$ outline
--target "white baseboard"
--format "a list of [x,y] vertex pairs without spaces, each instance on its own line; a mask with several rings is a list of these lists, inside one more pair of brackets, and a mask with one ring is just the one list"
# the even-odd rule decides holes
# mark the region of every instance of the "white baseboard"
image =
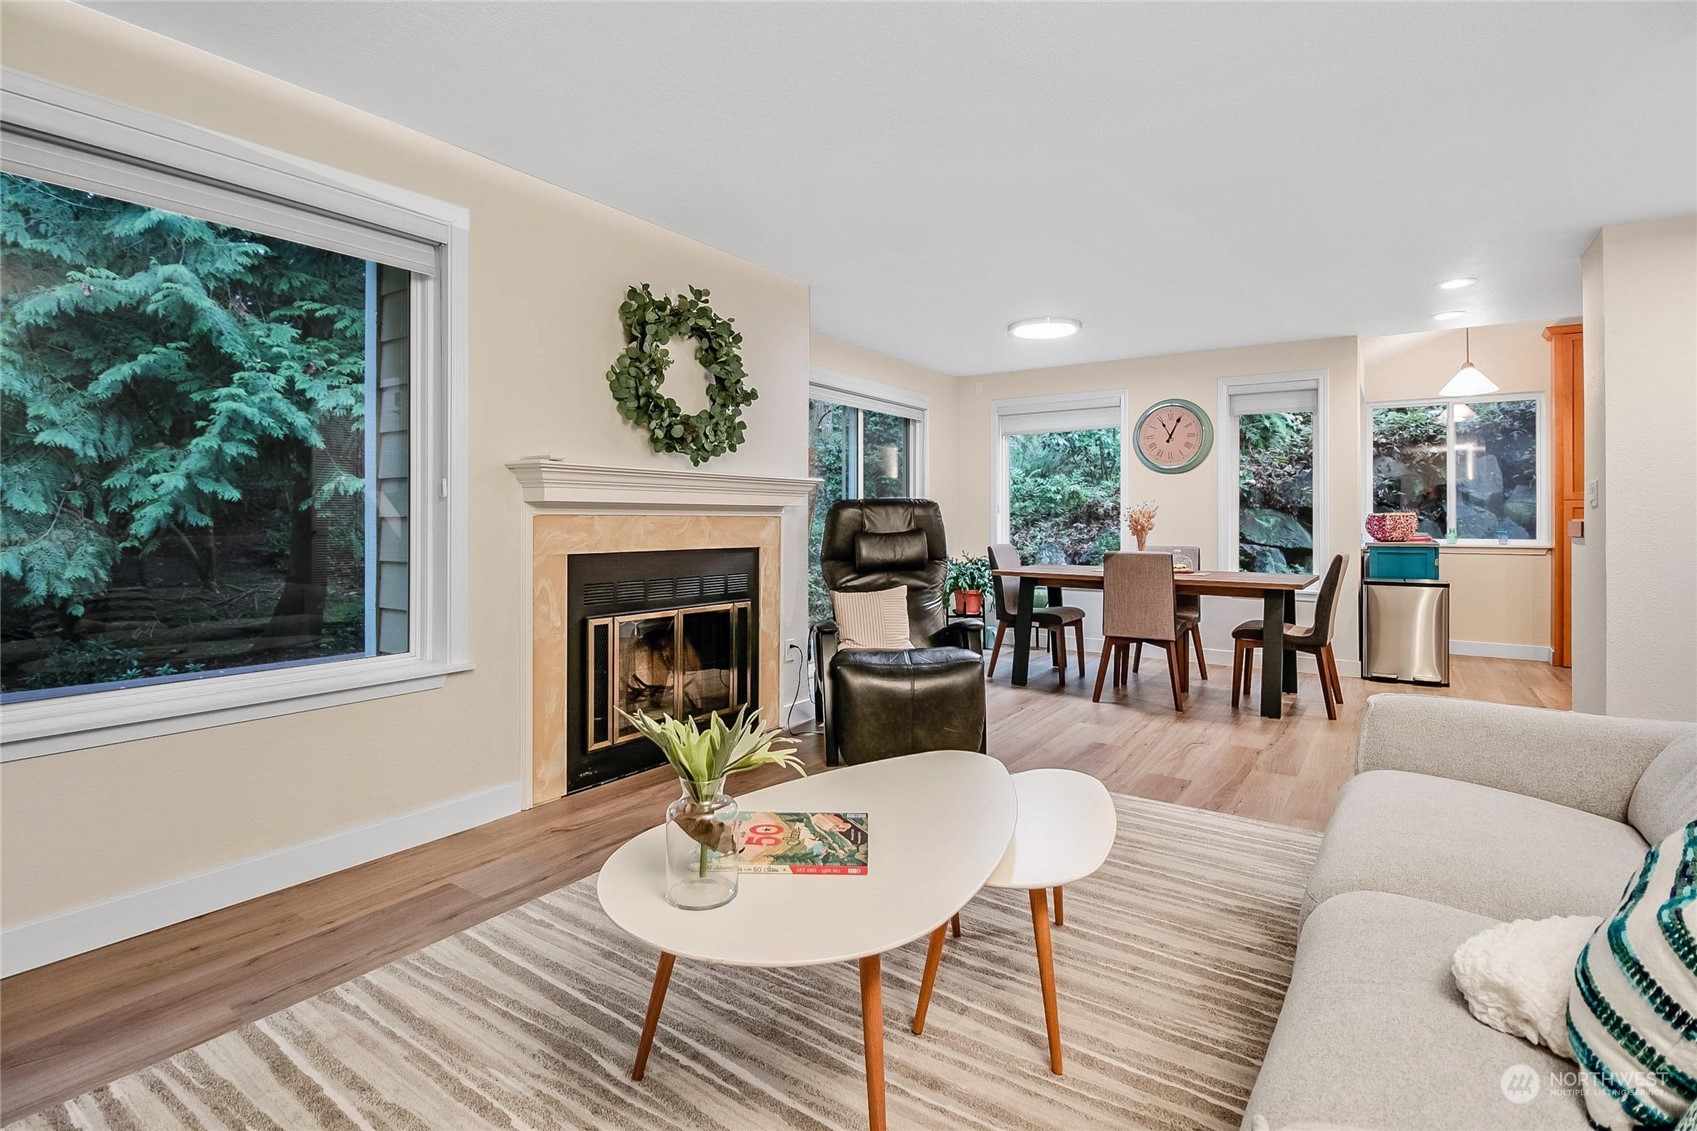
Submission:
[[0,930],[0,976],[8,976],[158,929],[462,831],[519,811],[523,802],[522,784],[516,780],[324,836]]
[[1453,640],[1449,643],[1451,655],[1463,655],[1534,661],[1549,663],[1553,660],[1553,650],[1548,646]]

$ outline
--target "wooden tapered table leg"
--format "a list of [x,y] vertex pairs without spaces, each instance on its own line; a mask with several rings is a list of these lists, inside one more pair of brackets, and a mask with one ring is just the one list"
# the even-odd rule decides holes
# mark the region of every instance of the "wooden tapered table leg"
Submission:
[[863,1032],[870,1131],[886,1131],[882,996],[880,956],[875,954],[859,959],[859,970],[863,1023]]
[[1056,926],[1064,926],[1063,886],[1057,886],[1053,888],[1054,910],[1054,922]]
[[1062,1056],[1052,949],[1046,888],[1033,888],[1029,893],[1050,1053],[1051,1069],[1054,1074],[1062,1074]]
[[675,960],[675,955],[663,951],[660,955],[632,1073],[632,1080],[642,1081]]
[[951,919],[950,924],[953,937],[960,938],[961,932],[960,913],[956,913]]
[[931,934],[919,996],[911,1028],[912,1032],[917,1036],[922,1034],[929,1003],[932,993],[944,943],[945,926],[941,925]]

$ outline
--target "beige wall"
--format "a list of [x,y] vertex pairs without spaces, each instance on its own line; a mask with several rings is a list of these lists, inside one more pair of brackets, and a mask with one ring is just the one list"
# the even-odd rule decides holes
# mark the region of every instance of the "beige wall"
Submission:
[[[1471,644],[1506,645],[1513,650],[1550,648],[1551,561],[1548,549],[1444,548],[1439,571],[1451,584],[1451,634],[1459,649]],[[1438,331],[1361,339],[1364,393],[1369,402],[1408,400],[1436,394],[1457,371],[1467,353],[1463,330]],[[1470,332],[1472,361],[1506,393],[1549,393],[1550,384],[1550,344],[1542,338],[1547,321],[1474,327]]]
[[1586,254],[1583,270],[1587,417],[1587,495],[1594,481],[1600,504],[1587,506],[1586,537],[1575,545],[1575,708],[1636,717],[1697,720],[1697,471],[1697,225],[1697,216],[1603,228]]
[[927,495],[941,505],[951,554],[964,552],[969,545],[961,540],[959,526],[964,520],[959,491],[957,424],[955,414],[959,385],[957,378],[815,332],[811,336],[811,362],[816,366],[924,394],[929,400],[927,436]]
[[[744,360],[761,397],[747,411],[749,443],[711,466],[716,472],[805,475],[805,405],[809,342],[806,286],[439,142],[69,3],[6,4],[3,61],[9,67],[465,206],[471,210],[471,614],[474,672],[450,677],[443,690],[7,764],[0,771],[3,877],[0,920],[9,926],[520,778],[525,747],[521,727],[522,501],[504,461],[541,452],[588,464],[635,465],[661,461],[615,413],[602,376],[622,345],[616,310],[626,286],[645,280],[668,292],[703,285],[745,336]],[[801,617],[799,578],[786,585],[788,614]],[[799,618],[785,635],[802,636]]]
[[[1007,398],[1113,390],[1127,390],[1129,425],[1152,403],[1167,396],[1190,399],[1217,419],[1221,377],[1320,371],[1329,373],[1324,435],[1330,508],[1322,552],[1348,554],[1353,583],[1359,543],[1360,361],[1356,338],[1336,338],[961,378],[956,415],[958,484],[953,488],[967,522],[956,522],[950,541],[975,550],[989,543],[992,500],[991,402]],[[1156,501],[1160,508],[1152,539],[1157,543],[1201,545],[1205,567],[1218,566],[1220,541],[1219,436],[1213,450],[1201,466],[1179,476],[1153,473],[1133,457],[1128,460],[1128,499]],[[1229,656],[1231,628],[1239,621],[1262,615],[1258,603],[1208,598],[1204,614],[1204,646]],[[1353,669],[1357,655],[1356,604],[1352,598],[1341,604],[1335,640],[1341,667]],[[1307,621],[1312,608],[1304,604],[1298,616]],[[1089,600],[1069,594],[1068,602]]]

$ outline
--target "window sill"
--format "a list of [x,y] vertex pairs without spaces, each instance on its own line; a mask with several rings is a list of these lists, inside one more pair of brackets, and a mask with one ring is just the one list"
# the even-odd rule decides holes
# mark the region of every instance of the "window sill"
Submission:
[[449,674],[470,670],[475,665],[433,663],[400,656],[288,670],[225,676],[173,684],[130,688],[7,705],[0,762],[10,762],[441,688]]

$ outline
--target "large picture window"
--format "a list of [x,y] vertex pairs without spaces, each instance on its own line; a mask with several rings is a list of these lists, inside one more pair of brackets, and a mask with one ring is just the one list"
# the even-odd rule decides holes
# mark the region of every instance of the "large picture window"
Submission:
[[1015,546],[1023,562],[1046,564],[1101,564],[1106,553],[1119,549],[1122,506],[1124,405],[1118,394],[1002,401],[995,406],[999,537]]
[[8,72],[0,179],[0,701],[6,703],[8,760],[427,686],[466,661],[463,589],[464,429],[450,407],[463,397],[464,212],[330,171]]
[[1226,550],[1222,568],[1274,573],[1313,573],[1318,560],[1317,533],[1324,530],[1321,428],[1323,382],[1319,376],[1233,378],[1222,381],[1222,413],[1228,428],[1222,468],[1222,544]]
[[825,517],[833,503],[850,498],[898,498],[923,496],[923,447],[927,406],[924,398],[900,389],[826,370],[816,370],[809,405],[808,435],[810,475],[823,481],[814,503],[809,529],[809,616],[815,622],[830,619],[833,609],[819,568]]
[[1415,511],[1420,515],[1420,531],[1442,539],[1450,534],[1468,542],[1536,542],[1545,537],[1546,521],[1539,487],[1543,406],[1541,397],[1502,397],[1464,400],[1371,405],[1371,460],[1372,502],[1374,511]]

